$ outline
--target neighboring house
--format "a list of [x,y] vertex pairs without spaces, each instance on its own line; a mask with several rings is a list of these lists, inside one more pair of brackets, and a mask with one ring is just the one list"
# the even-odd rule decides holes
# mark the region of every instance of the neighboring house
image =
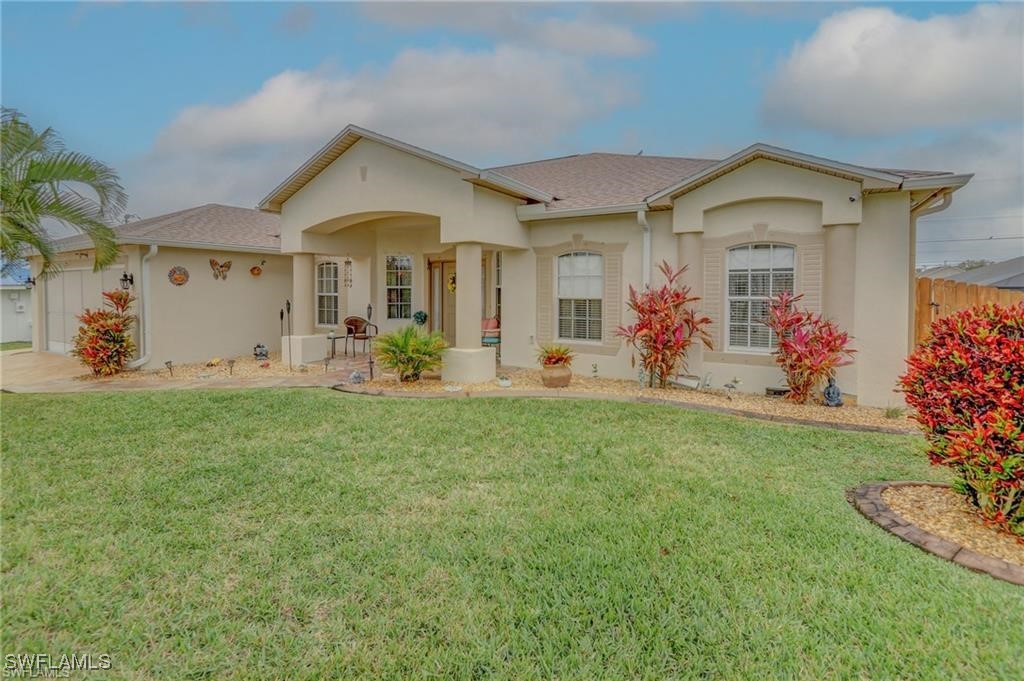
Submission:
[[[160,367],[168,360],[179,363],[250,354],[255,344],[263,343],[273,350],[280,349],[281,327],[279,312],[292,291],[292,258],[280,255],[278,217],[261,211],[210,204],[127,224],[115,229],[122,254],[116,263],[101,271],[94,271],[94,251],[87,237],[75,236],[57,241],[59,272],[46,279],[36,275],[33,346],[37,350],[68,352],[79,325],[77,316],[83,309],[103,306],[101,292],[121,288],[122,278],[138,299],[132,310],[139,318],[139,366]],[[29,258],[34,272],[39,272],[39,257]],[[219,264],[215,278],[211,258]],[[258,277],[249,270],[258,267]]]
[[977,284],[983,286],[1024,291],[1024,255],[959,273],[955,273],[941,277],[950,280]]
[[951,276],[963,273],[967,271],[960,267],[944,265],[942,266],[936,266],[920,270],[915,274],[919,278],[942,279],[951,277]]
[[783,382],[770,354],[775,341],[759,320],[766,315],[769,295],[787,288],[804,295],[802,305],[834,319],[854,336],[856,361],[839,372],[839,385],[862,404],[887,405],[900,401],[892,391],[912,342],[916,218],[944,209],[972,175],[866,168],[757,143],[723,160],[596,153],[483,169],[350,125],[261,201],[260,209],[281,215],[281,251],[293,258],[294,335],[284,343],[297,360],[312,362],[324,356],[327,335],[348,314],[363,315],[370,304],[383,332],[411,323],[415,311],[427,311],[429,328],[442,330],[451,344],[442,371],[444,379],[460,382],[482,381],[495,376],[494,348],[481,348],[481,317],[500,315],[503,364],[534,367],[536,346],[556,341],[577,352],[576,366],[586,375],[594,365],[601,377],[636,378],[630,351],[616,335],[616,329],[629,321],[626,298],[629,285],[658,284],[657,262],[689,267],[683,279],[702,300],[699,307],[712,319],[713,351],[692,350],[688,369],[698,375],[710,374],[715,387],[739,377],[743,389],[758,392]]
[[0,307],[2,307],[2,318],[0,318],[0,342],[30,341],[32,337],[32,287],[27,281],[29,277],[29,271],[27,267],[17,266],[13,263],[10,267],[5,267],[0,280]]

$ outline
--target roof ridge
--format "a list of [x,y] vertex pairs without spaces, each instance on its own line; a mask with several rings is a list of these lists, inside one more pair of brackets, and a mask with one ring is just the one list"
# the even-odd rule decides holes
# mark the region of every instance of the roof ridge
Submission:
[[202,205],[163,215],[153,217],[148,220],[149,224],[145,225],[138,225],[133,229],[131,233],[136,236],[147,236],[152,232],[157,230],[164,226],[168,220],[181,218],[190,215],[196,214],[209,206],[211,204],[202,204]]
[[587,154],[574,153],[576,154],[569,154],[553,157],[521,162],[517,163],[512,163],[484,168],[486,170],[496,171],[505,168],[510,168],[539,163],[568,159],[582,156]]
[[708,158],[684,156],[676,156],[638,153],[634,154],[599,151],[592,151],[579,153],[509,164],[487,168],[487,170],[498,171],[507,168],[514,168],[576,158],[599,156],[610,156],[622,158],[665,159],[669,160],[707,162],[713,163],[722,160]]

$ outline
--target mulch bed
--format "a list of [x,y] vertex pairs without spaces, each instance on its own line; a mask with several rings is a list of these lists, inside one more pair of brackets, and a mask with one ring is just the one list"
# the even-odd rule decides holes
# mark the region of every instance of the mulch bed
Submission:
[[964,499],[947,485],[927,482],[887,482],[862,485],[849,493],[849,500],[862,514],[885,529],[926,551],[973,570],[986,573],[996,578],[1024,586],[1024,544],[1008,533],[985,525]]
[[[588,398],[660,404],[784,423],[819,426],[848,430],[902,434],[917,433],[918,429],[902,409],[887,410],[850,404],[835,409],[816,403],[797,404],[783,398],[714,389],[694,390],[675,388],[657,388],[641,387],[634,381],[575,375],[567,389],[548,389],[543,386],[539,370],[513,367],[501,367],[498,373],[512,379],[512,388],[500,388],[495,379],[486,383],[454,385],[443,382],[437,374],[425,375],[421,381],[403,384],[386,371],[380,372],[374,381],[357,386],[339,386],[343,391],[400,397],[492,397],[496,396]],[[894,402],[902,403],[900,396],[894,394]]]

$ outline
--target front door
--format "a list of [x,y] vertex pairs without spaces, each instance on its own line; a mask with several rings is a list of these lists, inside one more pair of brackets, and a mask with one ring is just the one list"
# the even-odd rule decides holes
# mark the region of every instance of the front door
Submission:
[[455,303],[455,295],[450,289],[449,283],[455,275],[456,266],[454,261],[433,261],[430,266],[431,276],[431,300],[430,327],[432,331],[441,330],[449,346],[455,346],[455,316],[456,312]]

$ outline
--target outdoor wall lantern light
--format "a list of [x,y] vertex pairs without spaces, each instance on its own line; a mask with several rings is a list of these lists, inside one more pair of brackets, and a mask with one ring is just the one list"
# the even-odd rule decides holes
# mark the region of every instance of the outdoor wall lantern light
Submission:
[[134,286],[134,278],[132,274],[125,272],[120,279],[120,283],[122,290],[127,291],[130,287]]
[[24,283],[29,288],[31,288],[35,286],[36,282],[35,278],[30,276],[27,276]]
[[343,284],[345,288],[351,288],[353,284],[352,273],[352,259],[347,257],[343,263]]
[[366,318],[369,322],[372,318],[373,308],[372,304],[368,304],[367,307],[367,314]]

